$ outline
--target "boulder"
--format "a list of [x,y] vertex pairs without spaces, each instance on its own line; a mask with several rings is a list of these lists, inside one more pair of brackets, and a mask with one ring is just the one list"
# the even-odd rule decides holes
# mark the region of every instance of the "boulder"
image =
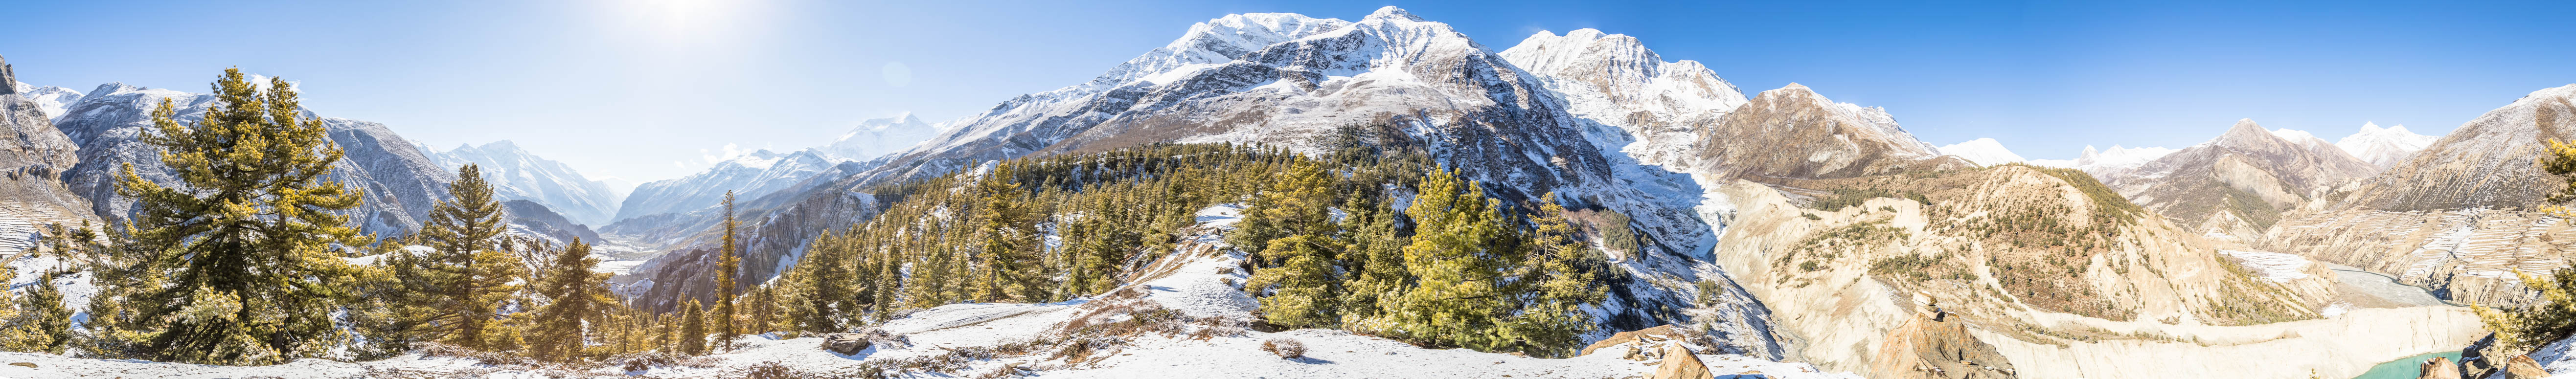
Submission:
[[866,334],[859,333],[833,333],[824,335],[824,340],[821,344],[822,349],[843,355],[855,354],[870,347],[872,343]]
[[2419,366],[2420,371],[2418,379],[2462,379],[2461,375],[2456,364],[2446,357],[2437,357]]
[[1698,359],[1690,350],[1677,343],[1663,345],[1662,352],[1663,358],[1656,371],[1649,379],[1714,379],[1714,375],[1703,362]]
[[1619,332],[1608,338],[1596,342],[1586,347],[1580,351],[1579,355],[1588,355],[1599,349],[1635,342],[1645,341],[1649,342],[1673,339],[1677,333],[1675,328],[1671,325],[1663,325],[1635,331]]
[[2538,362],[2526,354],[2513,356],[2505,362],[2504,367],[2505,377],[2509,379],[2537,379],[2551,376]]

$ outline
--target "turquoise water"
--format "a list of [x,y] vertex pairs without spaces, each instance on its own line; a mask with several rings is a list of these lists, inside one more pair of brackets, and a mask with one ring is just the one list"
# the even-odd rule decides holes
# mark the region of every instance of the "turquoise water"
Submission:
[[2421,362],[2438,357],[2446,357],[2455,362],[2459,360],[2463,352],[2456,350],[2419,355],[2383,363],[2374,366],[2354,379],[2413,379],[2419,375]]

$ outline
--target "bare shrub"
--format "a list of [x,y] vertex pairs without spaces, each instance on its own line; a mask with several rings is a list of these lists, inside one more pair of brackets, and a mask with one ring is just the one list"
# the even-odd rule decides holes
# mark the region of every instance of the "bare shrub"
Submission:
[[1300,341],[1283,337],[1265,340],[1262,345],[1262,350],[1273,354],[1285,359],[1293,359],[1302,358],[1306,352],[1306,348]]

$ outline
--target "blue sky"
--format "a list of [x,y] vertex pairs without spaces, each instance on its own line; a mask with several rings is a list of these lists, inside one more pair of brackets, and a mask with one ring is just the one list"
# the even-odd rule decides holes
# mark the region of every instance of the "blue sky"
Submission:
[[231,66],[301,82],[307,105],[330,116],[377,121],[439,149],[505,139],[589,173],[645,181],[694,173],[726,146],[790,150],[821,144],[861,120],[911,111],[933,121],[966,116],[1017,95],[1078,83],[1119,62],[1174,39],[1191,24],[1230,13],[1280,11],[1354,20],[1386,4],[1452,25],[1498,51],[1539,30],[1590,28],[1635,36],[1670,60],[1699,60],[1750,94],[1796,81],[1839,101],[1885,107],[1921,138],[1938,145],[1991,136],[2028,158],[2071,158],[2083,145],[2184,146],[2212,138],[2240,117],[2338,139],[2367,121],[2437,134],[2534,90],[2576,82],[2576,39],[2569,38],[2570,2],[1940,2],[1936,1],[1656,2],[1517,1],[1025,2],[952,1],[901,3],[776,0],[565,0],[561,1],[231,2],[48,1],[12,5],[14,26],[0,30],[0,50],[25,82],[83,90],[108,81],[200,92],[220,69]]

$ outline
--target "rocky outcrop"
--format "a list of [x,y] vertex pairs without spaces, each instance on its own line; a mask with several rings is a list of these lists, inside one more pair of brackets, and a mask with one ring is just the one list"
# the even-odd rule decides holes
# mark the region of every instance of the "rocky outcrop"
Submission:
[[2017,378],[2011,362],[1991,345],[1977,339],[1964,322],[1954,319],[1946,319],[1929,304],[1922,304],[1917,316],[1892,331],[1880,345],[1874,363],[1876,372],[1888,378],[1958,379],[1973,378]]
[[[2135,168],[2103,176],[2103,182],[2138,204],[2167,217],[2196,234],[2218,236],[2240,241],[2254,241],[2280,219],[2280,214],[2306,204],[2311,195],[2324,189],[2373,174],[2376,167],[2305,133],[2273,133],[2248,120],[2240,120],[2220,137],[2164,156]],[[2283,138],[2284,134],[2303,140]]]
[[1677,343],[1662,344],[1661,350],[1662,359],[1657,365],[1657,369],[1648,379],[1715,379],[1708,366],[1687,348]]
[[[13,89],[0,89],[0,252],[30,247],[38,225],[54,223],[73,224],[96,219],[87,202],[62,183],[62,175],[79,164],[78,146],[52,124],[46,112]],[[0,85],[15,83],[13,68],[0,59]]]
[[2568,250],[2576,235],[2563,220],[2533,212],[2554,189],[2564,187],[2533,163],[2542,155],[2543,141],[2576,139],[2576,84],[2537,91],[2467,123],[2384,172],[2323,194],[2310,204],[2285,215],[2260,244],[2268,250],[2303,255],[2395,276],[2405,283],[2436,289],[2436,295],[2460,303],[2517,304],[2533,298],[2514,278],[2512,271],[2540,272],[2569,266]]

